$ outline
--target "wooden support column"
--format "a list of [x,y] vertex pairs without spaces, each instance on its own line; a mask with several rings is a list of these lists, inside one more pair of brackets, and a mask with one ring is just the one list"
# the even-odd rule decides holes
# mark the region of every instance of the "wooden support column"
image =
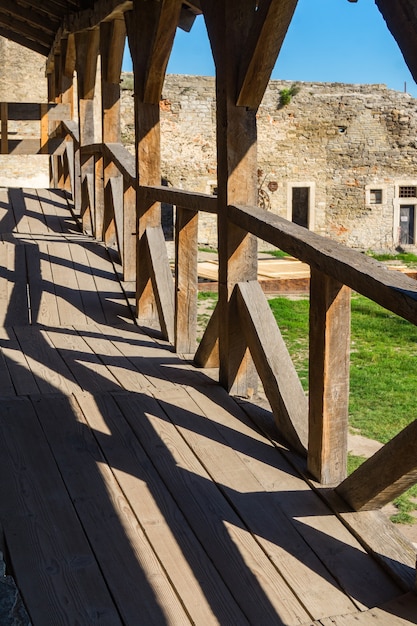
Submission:
[[1,139],[0,148],[1,154],[8,154],[8,103],[2,101],[0,104],[1,129]]
[[221,2],[201,0],[216,65],[218,186],[219,215],[218,220],[219,270],[219,347],[220,383],[233,393],[246,396],[253,393],[257,385],[257,376],[245,340],[236,323],[238,312],[231,296],[235,285],[239,282],[257,280],[257,243],[255,238],[228,220],[227,207],[232,204],[257,205],[257,154],[256,111],[261,101],[284,36],[290,22],[297,0],[225,0]]
[[310,350],[309,373],[309,427],[308,468],[315,478],[323,484],[337,484],[346,477],[348,421],[350,342],[350,289],[337,281],[312,268],[310,287]]
[[[83,153],[83,147],[94,143],[95,139],[94,128],[94,96],[96,81],[99,46],[99,29],[81,32],[75,34],[77,82],[79,129],[80,146],[81,190],[83,189],[83,179],[89,174],[94,176],[94,157],[89,153]],[[93,219],[91,201],[81,197],[82,222],[84,232],[92,232],[93,226]]]
[[[61,54],[59,58],[60,66],[60,72],[59,76],[60,82],[60,102],[69,106],[69,120],[74,120],[74,83],[75,61],[74,37],[61,40]],[[66,163],[65,157],[63,154],[60,158],[60,167],[59,186],[68,190],[70,190],[69,164]]]
[[[124,18],[120,18],[111,22],[102,23],[100,27],[101,80],[102,110],[102,143],[120,143],[121,139],[120,124],[120,80],[126,32]],[[114,216],[112,210],[110,191],[108,187],[110,179],[120,174],[115,166],[106,158],[101,158],[98,166],[101,170],[103,189],[103,201],[97,209],[97,237],[102,238],[109,244],[113,243],[116,237]],[[132,253],[135,255],[135,237],[132,236],[133,242],[126,242]],[[118,238],[122,237],[122,233],[118,233]]]
[[[137,173],[139,185],[159,186],[161,182],[160,129],[160,101],[167,63],[170,55],[182,4],[181,0],[149,0],[145,2],[135,2],[132,11],[125,14],[129,45],[133,62],[135,93],[135,122]],[[151,278],[150,257],[147,253],[148,244],[145,231],[149,228],[161,228],[161,213],[160,204],[147,200],[138,193],[137,200],[138,234],[136,312],[139,321],[154,320],[159,317],[156,296],[153,291]],[[168,265],[167,255],[161,256],[162,251],[158,250],[158,262]],[[174,307],[173,302],[166,306]]]
[[197,307],[198,275],[197,271],[198,251],[198,212],[177,207],[176,214],[176,234],[175,241],[176,251],[175,284],[175,348],[178,353],[189,354],[194,354],[196,346],[197,318]]

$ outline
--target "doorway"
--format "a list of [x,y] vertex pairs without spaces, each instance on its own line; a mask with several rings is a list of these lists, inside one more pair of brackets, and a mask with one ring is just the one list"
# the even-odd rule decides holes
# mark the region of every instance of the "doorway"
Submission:
[[292,222],[308,229],[309,219],[310,190],[309,187],[292,187]]
[[400,244],[414,244],[414,233],[415,211],[415,205],[400,205]]

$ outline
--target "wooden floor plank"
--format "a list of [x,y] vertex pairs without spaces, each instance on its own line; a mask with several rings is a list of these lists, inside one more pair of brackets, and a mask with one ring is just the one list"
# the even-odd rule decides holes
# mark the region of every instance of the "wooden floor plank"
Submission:
[[25,246],[20,244],[7,241],[0,242],[0,326],[10,326],[16,323],[21,325],[29,323],[29,316],[26,284],[27,280]]
[[[9,368],[9,359],[2,346],[0,349],[0,397],[7,396],[15,396],[16,394],[15,388],[12,381],[11,372]],[[4,329],[0,329],[0,346],[3,344],[3,340],[1,336]]]
[[117,394],[114,398],[168,487],[175,496],[178,506],[201,542],[209,552],[212,561],[249,621],[255,624],[270,623],[298,624],[308,621],[309,615],[256,542],[209,476],[156,401],[143,395]]
[[72,398],[54,397],[50,396],[37,398],[34,404],[37,412],[83,526],[90,539],[92,547],[124,623],[140,626],[167,624],[182,626],[190,622],[161,565],[115,479],[101,454],[78,406]]
[[47,225],[48,231],[51,231],[55,233],[61,233],[64,231],[62,222],[61,217],[57,215],[55,204],[52,199],[47,189],[40,190],[36,190],[37,197],[46,223]]
[[25,205],[25,216],[18,228],[19,232],[23,232],[23,228],[28,228],[26,232],[30,232],[33,235],[46,234],[50,231],[46,222],[44,213],[42,212],[37,193],[35,189],[23,188],[22,190],[23,198]]
[[[282,492],[277,504],[292,523],[297,531],[311,547],[324,565],[343,589],[353,600],[357,606],[364,609],[375,606],[385,599],[395,597],[400,593],[400,589],[367,554],[361,545],[335,516],[331,515],[329,509],[274,447],[263,436],[258,434],[245,414],[221,386],[214,386],[209,393],[204,389],[187,388],[189,393],[202,409],[207,418],[220,432],[230,446],[233,440],[236,451],[267,493]],[[241,435],[239,447],[234,437],[233,430],[238,423]],[[264,462],[259,462],[256,450],[262,444]]]
[[52,271],[52,275],[54,283],[60,319],[60,325],[65,326],[79,324],[83,326],[87,323],[87,318],[84,311],[84,307],[79,288],[68,243],[64,242],[49,242],[48,249]]
[[51,344],[57,351],[81,389],[92,392],[119,390],[121,386],[111,372],[73,327],[60,328],[58,329],[47,329],[45,332]]
[[51,342],[45,331],[40,328],[30,327],[15,327],[14,331],[20,346],[25,355],[31,371],[36,381],[41,393],[55,393],[59,391],[65,394],[69,394],[81,391],[80,387],[76,382],[74,377],[60,355]]
[[[134,366],[138,371],[142,373],[148,382],[147,386],[159,389],[166,388],[170,389],[177,384],[174,371],[170,368],[170,363],[178,363],[178,357],[173,353],[159,347],[152,338],[142,332],[141,329],[133,325],[131,326],[118,326],[110,336],[113,344]],[[103,333],[108,332],[108,327],[103,327],[99,326]]]
[[31,320],[32,324],[59,326],[60,320],[53,279],[47,244],[44,240],[38,241],[36,247],[28,244],[26,250],[28,270],[28,286],[30,302]]
[[26,214],[26,205],[23,190],[18,188],[9,188],[9,200],[11,207],[13,211],[15,224],[14,232],[20,233],[27,234],[31,232],[30,224],[30,220]]
[[70,247],[71,258],[73,262],[82,301],[87,320],[101,324],[106,322],[106,318],[103,309],[101,300],[96,288],[93,271],[90,264],[82,242],[78,244],[74,242]]
[[410,626],[417,624],[417,595],[413,592],[397,598],[381,607],[376,607],[354,617],[346,615],[326,618],[317,623],[321,626],[368,626],[371,624],[377,626]]
[[0,517],[12,563],[15,577],[34,626],[88,624],[115,626],[121,623],[119,617],[68,495],[30,402],[23,398],[3,399],[0,404],[0,444],[2,464],[2,479],[0,483]]
[[206,553],[177,507],[174,500],[160,478],[111,396],[107,394],[94,397],[84,394],[76,397],[114,474],[168,575],[187,609],[194,624],[238,624],[243,626],[247,621],[230,594]]
[[16,395],[29,395],[39,393],[39,388],[34,377],[27,360],[17,340],[13,329],[9,327],[7,329],[0,327],[0,341],[1,351],[4,357],[13,387]]
[[[170,393],[158,392],[158,401],[163,403],[163,407],[216,483],[220,485],[230,503],[252,531],[258,542],[308,611],[316,619],[331,614],[357,612],[358,608],[341,589],[336,578],[326,568],[291,520],[285,514],[282,509],[292,490],[287,488],[287,475],[276,467],[269,465],[268,469],[274,480],[274,487],[266,491],[253,469],[255,465],[263,466],[268,459],[268,441],[259,439],[257,449],[253,440],[247,444],[252,446],[252,457],[249,465],[245,454],[239,454],[242,439],[252,439],[252,432],[241,433],[239,421],[229,419],[226,425],[217,418],[217,425],[207,417],[222,410],[201,394],[196,398],[199,404],[183,389],[179,388]],[[300,490],[299,498],[300,512],[303,505],[303,495]],[[304,491],[310,493],[304,482]],[[199,405],[203,405],[207,412],[203,411]]]
[[10,233],[15,230],[16,224],[12,207],[11,207],[8,190],[4,188],[0,188],[0,234]]
[[94,353],[99,356],[100,360],[107,368],[118,382],[123,389],[134,392],[139,392],[149,386],[149,383],[145,376],[137,370],[131,361],[124,356],[112,342],[110,338],[116,331],[108,326],[106,335],[96,326],[92,324],[82,330],[77,327],[77,330]]
[[85,243],[84,248],[91,267],[95,267],[94,276],[97,291],[101,301],[107,324],[111,326],[116,326],[132,319],[130,308],[127,302],[120,284],[116,278],[113,267],[110,261],[108,253],[103,246]]
[[9,281],[8,260],[9,246],[8,242],[1,242],[0,245],[0,324],[3,328],[5,325],[5,321],[7,317],[9,308],[9,303],[8,298],[9,294],[8,285]]

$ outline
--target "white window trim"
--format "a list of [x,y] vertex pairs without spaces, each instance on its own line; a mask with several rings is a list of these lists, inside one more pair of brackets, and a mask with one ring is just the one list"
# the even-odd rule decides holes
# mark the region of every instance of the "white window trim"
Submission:
[[293,188],[308,187],[309,189],[308,223],[308,230],[314,231],[315,225],[315,195],[316,187],[315,182],[310,181],[290,182],[287,185],[287,219],[292,222],[292,192]]
[[[400,205],[414,206],[415,219],[414,228],[414,242],[417,242],[417,198],[399,198],[399,188],[404,186],[407,187],[417,187],[417,179],[408,179],[396,181],[394,190],[393,211],[393,239],[395,243],[399,245],[400,233]],[[412,247],[416,247],[416,244],[408,244]],[[406,243],[401,245],[407,245]]]
[[[387,186],[377,183],[367,184],[365,187],[365,202],[366,206],[374,207],[377,206],[385,205],[387,201]],[[373,189],[382,191],[382,199],[381,203],[371,203],[370,193]]]

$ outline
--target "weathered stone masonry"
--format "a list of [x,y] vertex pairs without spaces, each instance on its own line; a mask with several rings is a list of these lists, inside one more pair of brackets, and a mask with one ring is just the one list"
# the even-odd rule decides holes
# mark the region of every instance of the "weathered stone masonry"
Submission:
[[[291,82],[271,81],[258,112],[258,175],[261,206],[285,217],[303,222],[312,230],[361,249],[389,249],[406,244],[408,231],[408,245],[414,244],[417,222],[417,171],[417,100],[406,94],[389,90],[383,85],[357,85],[310,83],[299,83],[299,91],[286,106],[280,106],[280,91],[291,86]],[[166,79],[161,101],[161,113],[163,176],[170,185],[213,194],[216,189],[215,106],[214,77],[170,76]],[[43,57],[0,37],[0,101],[45,101],[47,92]],[[0,158],[0,185],[42,186],[48,184],[47,156]],[[133,151],[133,93],[125,88],[122,92],[122,136]],[[200,243],[216,247],[216,223],[212,215],[200,215]],[[31,122],[19,124],[18,133],[23,135],[32,133]],[[12,121],[8,130],[14,131]],[[400,225],[404,231],[400,238]]]
[[[311,83],[299,83],[300,90],[286,106],[280,106],[280,91],[291,86],[291,82],[271,81],[258,112],[258,150],[260,201],[267,209],[290,219],[294,218],[293,207],[303,193],[309,205],[306,220],[310,229],[360,249],[387,249],[396,247],[400,242],[400,204],[415,207],[417,200],[413,187],[417,186],[417,101],[407,94],[389,90],[383,85],[358,85]],[[163,156],[163,175],[171,185],[208,193],[216,190],[215,121],[214,116],[214,79],[209,77],[179,76],[167,76],[161,102]],[[123,135],[128,143],[133,127],[133,100],[129,91],[123,91]],[[216,246],[216,229],[213,219],[208,216],[201,220],[200,242]],[[400,187],[407,187],[407,198],[400,198]]]

